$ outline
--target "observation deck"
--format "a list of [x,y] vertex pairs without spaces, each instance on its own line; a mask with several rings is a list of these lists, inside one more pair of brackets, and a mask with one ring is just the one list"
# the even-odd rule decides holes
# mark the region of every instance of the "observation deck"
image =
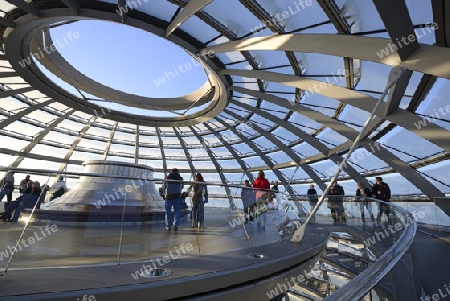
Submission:
[[[17,224],[7,222],[1,227],[3,263],[8,267],[1,277],[2,285],[0,300],[22,299],[33,300],[73,300],[91,296],[97,300],[122,300],[126,298],[145,301],[150,294],[153,300],[167,300],[181,298],[185,300],[221,300],[233,298],[245,298],[253,300],[337,300],[418,300],[434,294],[446,294],[444,285],[450,283],[447,262],[440,261],[450,250],[450,219],[433,202],[392,203],[390,217],[383,215],[380,221],[372,221],[367,211],[365,220],[361,219],[359,202],[353,197],[345,197],[344,204],[347,220],[345,224],[334,224],[324,201],[317,213],[315,222],[308,225],[305,236],[301,243],[290,242],[293,233],[304,221],[311,208],[305,199],[289,200],[280,194],[278,207],[268,209],[266,232],[259,232],[255,224],[245,224],[240,200],[236,199],[236,211],[225,207],[229,200],[211,198],[205,210],[205,228],[193,230],[189,217],[184,217],[178,231],[165,231],[163,223],[127,225],[70,224],[33,222],[28,224],[23,234],[28,217],[24,216]],[[376,218],[377,203],[374,199],[371,205]],[[18,252],[11,257],[13,247],[17,246]],[[23,242],[16,243],[20,236]]]

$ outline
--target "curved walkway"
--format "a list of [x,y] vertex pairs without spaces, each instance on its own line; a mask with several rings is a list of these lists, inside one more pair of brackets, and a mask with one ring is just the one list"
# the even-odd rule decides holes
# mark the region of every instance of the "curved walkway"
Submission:
[[[417,233],[414,242],[416,248],[417,258],[417,265],[423,289],[426,296],[423,296],[423,300],[450,300],[450,231],[441,231],[436,228],[431,227],[427,225],[419,225]],[[429,299],[425,298],[428,296],[430,297]]]

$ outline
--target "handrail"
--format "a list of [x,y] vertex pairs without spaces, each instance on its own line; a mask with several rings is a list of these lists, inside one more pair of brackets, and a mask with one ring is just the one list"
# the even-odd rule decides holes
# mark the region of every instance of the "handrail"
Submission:
[[365,296],[369,291],[387,275],[406,253],[409,249],[414,239],[416,233],[417,227],[415,220],[412,214],[398,206],[388,202],[384,202],[373,198],[366,198],[380,203],[384,203],[395,208],[401,212],[403,212],[408,222],[399,239],[377,260],[370,266],[341,288],[328,297],[323,300],[325,301],[338,300],[359,300]]
[[[417,228],[415,220],[412,214],[400,207],[392,203],[386,203],[388,205],[394,207],[399,212],[403,213],[406,220],[404,231],[401,232],[398,240],[375,262],[349,282],[324,300],[359,300],[363,297],[387,275],[397,264],[408,251],[414,239]],[[31,171],[42,174],[71,174],[104,177],[104,174],[71,172],[63,171],[41,170],[37,170],[18,168],[6,168],[0,166],[0,170]],[[172,180],[151,178],[122,176],[109,175],[109,177],[116,178],[141,179],[151,181],[174,181]],[[245,189],[245,187],[238,185],[202,182],[203,184],[212,185],[234,187]],[[365,198],[374,202],[385,203],[374,198]],[[194,181],[182,181],[186,183],[199,183]],[[289,195],[282,192],[277,192],[283,195]],[[349,196],[354,198],[356,196]]]
[[[109,178],[125,179],[136,180],[143,180],[151,182],[182,182],[185,184],[202,184],[214,186],[229,187],[245,189],[256,189],[252,187],[246,187],[242,185],[234,184],[229,184],[218,182],[199,182],[187,180],[175,180],[163,178],[150,178],[146,177],[134,176],[108,175]],[[105,177],[105,174],[99,173],[75,172],[52,170],[24,168],[15,168],[0,166],[0,171],[4,171],[6,172],[10,171],[41,175],[49,176],[50,175],[62,175],[98,177]],[[278,191],[270,189],[260,189],[268,192],[283,193]]]

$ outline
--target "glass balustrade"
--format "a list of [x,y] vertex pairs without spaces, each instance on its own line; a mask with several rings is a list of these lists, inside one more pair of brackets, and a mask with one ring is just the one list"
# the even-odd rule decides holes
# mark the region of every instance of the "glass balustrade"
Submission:
[[[142,263],[139,269],[131,272],[126,282],[131,283],[143,277],[164,277],[171,274],[165,265],[169,261],[239,250],[289,240],[298,229],[304,224],[313,208],[306,196],[279,193],[257,209],[253,219],[245,212],[241,196],[242,187],[229,185],[232,194],[225,197],[212,195],[204,208],[204,222],[201,229],[193,228],[190,212],[193,206],[191,196],[186,197],[186,206],[182,211],[179,229],[164,230],[164,202],[156,202],[151,217],[135,205],[137,184],[121,179],[122,187],[116,187],[114,194],[118,198],[108,200],[108,204],[81,208],[78,212],[49,212],[42,214],[43,210],[30,208],[23,210],[18,223],[5,223],[0,246],[1,263],[4,271],[46,267],[97,266],[120,265],[130,263]],[[363,202],[352,196],[344,196],[338,222],[333,220],[329,198],[325,198],[307,227],[326,228],[330,233],[327,244],[316,263],[309,271],[305,282],[294,285],[283,295],[290,300],[409,300],[417,299],[420,289],[415,268],[414,250],[411,244],[416,230],[416,223],[448,226],[449,218],[435,202],[403,202],[383,203],[367,197]],[[158,181],[156,188],[161,184],[160,179],[141,179],[144,186],[147,181]],[[265,254],[249,254],[254,256],[263,258]],[[106,210],[106,205],[115,206]],[[58,221],[53,219],[59,214]],[[118,180],[112,177],[111,182]]]

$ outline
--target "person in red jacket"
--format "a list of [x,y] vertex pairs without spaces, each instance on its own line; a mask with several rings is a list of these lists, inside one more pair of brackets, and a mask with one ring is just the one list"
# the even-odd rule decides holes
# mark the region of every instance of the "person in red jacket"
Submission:
[[253,187],[256,188],[256,198],[257,210],[256,208],[257,216],[257,230],[259,234],[261,231],[265,232],[267,205],[270,201],[270,185],[269,181],[265,177],[264,173],[261,169],[258,173],[258,176],[253,183]]

